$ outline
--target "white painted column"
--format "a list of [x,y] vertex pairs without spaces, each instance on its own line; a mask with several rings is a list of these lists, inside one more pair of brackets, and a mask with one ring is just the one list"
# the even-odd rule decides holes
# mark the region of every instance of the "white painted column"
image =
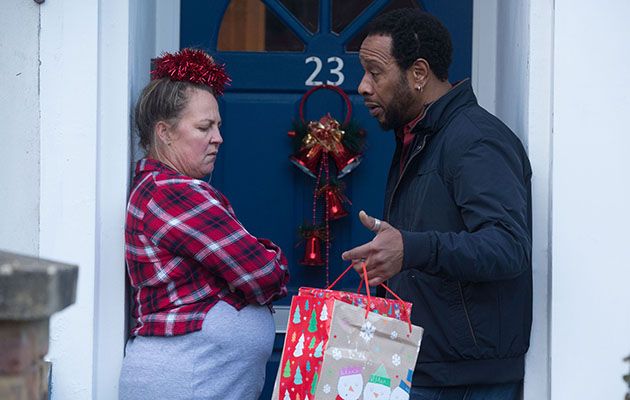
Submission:
[[118,395],[118,382],[126,337],[126,310],[125,301],[126,287],[125,276],[124,229],[129,181],[130,137],[130,5],[128,0],[100,0],[99,16],[98,72],[97,160],[96,169],[96,266],[95,274],[93,400],[117,399]]
[[528,129],[527,123],[528,101],[528,84],[529,74],[527,61],[529,46],[528,28],[529,20],[529,2],[518,0],[503,0],[498,3],[497,39],[496,96],[496,115],[518,135],[526,148],[528,139],[527,135]]
[[155,15],[156,19],[155,28],[155,57],[160,56],[164,52],[171,52],[178,51],[180,47],[180,0],[156,0],[156,6]]
[[53,380],[52,395],[54,400],[83,400],[92,398],[94,347],[94,292],[96,253],[96,173],[98,116],[98,0],[56,0],[45,2],[41,7],[41,194],[40,256],[79,265],[79,274],[76,303],[52,318],[49,358],[53,364]]
[[527,124],[528,152],[533,172],[532,185],[533,243],[532,261],[533,277],[533,318],[530,349],[527,355],[524,388],[524,400],[550,400],[550,370],[550,306],[551,252],[552,248],[551,235],[552,210],[551,205],[552,132],[553,68],[553,0],[530,0],[528,31],[529,42],[527,59],[521,61],[528,64],[528,79],[527,88],[528,104],[526,118]]
[[[130,13],[130,63],[131,69],[130,73],[131,105],[134,106],[144,86],[150,81],[151,59],[155,57],[157,45],[156,40],[156,34],[157,30],[156,23],[157,3],[152,1],[143,1],[137,0],[131,2]],[[134,162],[144,156],[144,151],[140,148],[137,136],[134,131],[131,144],[132,153],[130,169],[133,175]],[[166,16],[162,16],[160,20],[166,20]],[[165,39],[165,43],[171,43],[171,41]],[[164,6],[159,9],[164,11]]]
[[553,94],[553,233],[551,327],[551,396],[554,400],[595,399],[622,399],[626,388],[621,376],[628,371],[621,358],[630,354],[630,211],[630,156],[630,82],[627,78],[630,62],[630,26],[628,19],[630,4],[627,0],[609,0],[596,3],[588,1],[555,0]]
[[33,1],[10,1],[2,3],[0,15],[0,75],[0,145],[0,249],[36,256],[39,250],[39,196],[40,192],[39,89],[39,6]]
[[496,97],[497,41],[498,7],[497,0],[473,0],[473,18],[472,65],[471,82],[479,104],[491,113],[495,115],[496,107]]

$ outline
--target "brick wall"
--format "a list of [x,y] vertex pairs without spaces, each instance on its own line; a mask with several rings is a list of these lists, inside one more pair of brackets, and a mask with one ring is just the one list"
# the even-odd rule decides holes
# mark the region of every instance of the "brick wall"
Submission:
[[42,360],[48,351],[49,331],[49,319],[52,314],[65,308],[75,302],[78,267],[0,251],[0,400],[42,400],[48,398],[48,380],[50,365]]

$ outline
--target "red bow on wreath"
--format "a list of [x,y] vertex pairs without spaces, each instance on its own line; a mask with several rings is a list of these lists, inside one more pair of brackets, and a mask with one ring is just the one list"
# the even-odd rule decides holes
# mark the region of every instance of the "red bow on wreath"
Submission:
[[[300,120],[294,123],[294,129],[288,133],[294,139],[294,153],[290,158],[291,162],[308,175],[316,180],[313,196],[313,205],[312,224],[300,226],[300,233],[305,241],[305,255],[301,263],[310,266],[326,265],[326,283],[329,284],[329,256],[331,240],[329,222],[346,216],[348,212],[343,208],[343,203],[352,203],[343,193],[344,185],[338,181],[360,164],[364,150],[366,133],[355,123],[351,121],[352,107],[347,94],[337,86],[321,85],[312,88],[302,96],[299,109]],[[345,100],[347,113],[342,125],[328,113],[316,121],[306,122],[304,118],[304,108],[307,99],[311,94],[320,89],[334,90]],[[333,160],[336,171],[331,177],[329,158]],[[320,197],[324,198],[323,210],[317,205]],[[322,240],[326,251],[325,258],[321,254]],[[318,220],[318,210],[323,216]]]

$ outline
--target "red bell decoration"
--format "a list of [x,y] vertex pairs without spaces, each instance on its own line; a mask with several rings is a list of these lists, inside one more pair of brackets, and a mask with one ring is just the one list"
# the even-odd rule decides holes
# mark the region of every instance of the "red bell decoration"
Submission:
[[341,178],[350,172],[360,164],[361,160],[361,154],[353,154],[344,146],[340,146],[339,151],[332,153],[332,157],[337,168],[337,179]]
[[327,215],[330,220],[335,220],[347,216],[348,212],[343,208],[343,202],[350,202],[347,198],[342,192],[340,187],[332,184],[324,186],[322,190],[326,199]]
[[301,149],[298,154],[290,157],[290,161],[295,165],[301,170],[313,178],[316,178],[316,174],[318,173],[319,163],[321,159],[322,154],[321,147],[312,147],[311,149],[305,148]]
[[303,259],[300,263],[304,265],[311,266],[321,266],[325,264],[322,254],[321,248],[322,248],[321,238],[314,234],[311,236],[306,238],[305,250],[305,254]]

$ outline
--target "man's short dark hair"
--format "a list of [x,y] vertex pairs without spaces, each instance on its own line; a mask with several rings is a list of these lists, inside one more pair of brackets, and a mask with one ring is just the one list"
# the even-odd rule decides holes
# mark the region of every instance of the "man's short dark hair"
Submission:
[[442,81],[448,79],[448,69],[452,60],[452,44],[449,32],[437,18],[430,14],[418,9],[407,8],[394,10],[378,17],[370,23],[367,29],[367,35],[384,35],[392,37],[392,54],[403,71],[408,69],[418,58],[425,59],[436,77]]

